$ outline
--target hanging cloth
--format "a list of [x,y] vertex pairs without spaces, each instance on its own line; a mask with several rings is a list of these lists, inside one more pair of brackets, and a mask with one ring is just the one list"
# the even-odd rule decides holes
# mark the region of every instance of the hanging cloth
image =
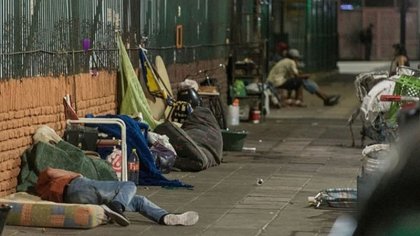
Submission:
[[148,103],[139,80],[138,79],[130,60],[120,35],[117,38],[118,50],[119,48],[120,66],[121,88],[122,100],[120,105],[120,109],[119,113],[127,115],[136,115],[141,113],[144,120],[153,130],[161,122],[153,118],[150,107]]

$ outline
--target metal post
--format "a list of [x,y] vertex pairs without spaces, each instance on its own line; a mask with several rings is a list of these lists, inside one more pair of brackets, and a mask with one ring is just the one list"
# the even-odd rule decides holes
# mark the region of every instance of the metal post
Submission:
[[406,37],[406,14],[408,3],[407,5],[407,0],[401,0],[400,13],[400,43],[401,45],[405,45]]

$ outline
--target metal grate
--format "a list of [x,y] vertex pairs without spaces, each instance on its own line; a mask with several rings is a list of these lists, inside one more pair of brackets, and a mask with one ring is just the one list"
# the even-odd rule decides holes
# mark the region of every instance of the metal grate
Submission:
[[[116,51],[115,34],[119,29],[121,23],[122,7],[121,1],[115,0],[94,0],[90,1],[76,0],[0,0],[1,7],[0,12],[0,56],[0,79],[67,74],[86,72],[93,57],[98,66],[111,69],[117,67],[118,59]],[[83,38],[88,38],[92,41],[91,50],[83,52],[81,42]]]

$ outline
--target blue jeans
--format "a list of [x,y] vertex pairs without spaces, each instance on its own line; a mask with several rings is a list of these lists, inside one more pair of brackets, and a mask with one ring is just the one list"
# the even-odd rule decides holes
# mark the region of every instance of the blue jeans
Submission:
[[306,91],[307,90],[309,93],[313,94],[318,91],[319,88],[317,84],[313,81],[308,79],[304,79],[303,81],[303,85]]
[[64,201],[68,203],[95,204],[97,205],[106,204],[112,201],[117,201],[123,205],[126,211],[134,212],[138,212],[144,216],[158,223],[160,218],[168,213],[167,211],[156,205],[144,196],[136,195],[137,189],[136,185],[130,181],[101,181],[93,180],[83,177],[78,177],[70,182],[66,190]]

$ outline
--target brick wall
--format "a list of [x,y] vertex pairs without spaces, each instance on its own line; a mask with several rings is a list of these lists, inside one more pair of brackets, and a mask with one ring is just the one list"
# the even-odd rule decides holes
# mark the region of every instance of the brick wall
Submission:
[[91,77],[89,74],[79,75],[75,77],[46,78],[40,77],[29,79],[17,79],[0,81],[0,197],[15,192],[15,188],[17,184],[17,179],[20,169],[20,158],[22,154],[32,143],[32,136],[39,125],[47,125],[54,129],[60,135],[62,135],[65,124],[62,99],[65,94],[69,94],[74,98],[77,103],[78,115],[83,116],[89,113],[98,114],[115,114],[116,108],[116,85],[117,77],[115,73],[102,72],[96,77]]

